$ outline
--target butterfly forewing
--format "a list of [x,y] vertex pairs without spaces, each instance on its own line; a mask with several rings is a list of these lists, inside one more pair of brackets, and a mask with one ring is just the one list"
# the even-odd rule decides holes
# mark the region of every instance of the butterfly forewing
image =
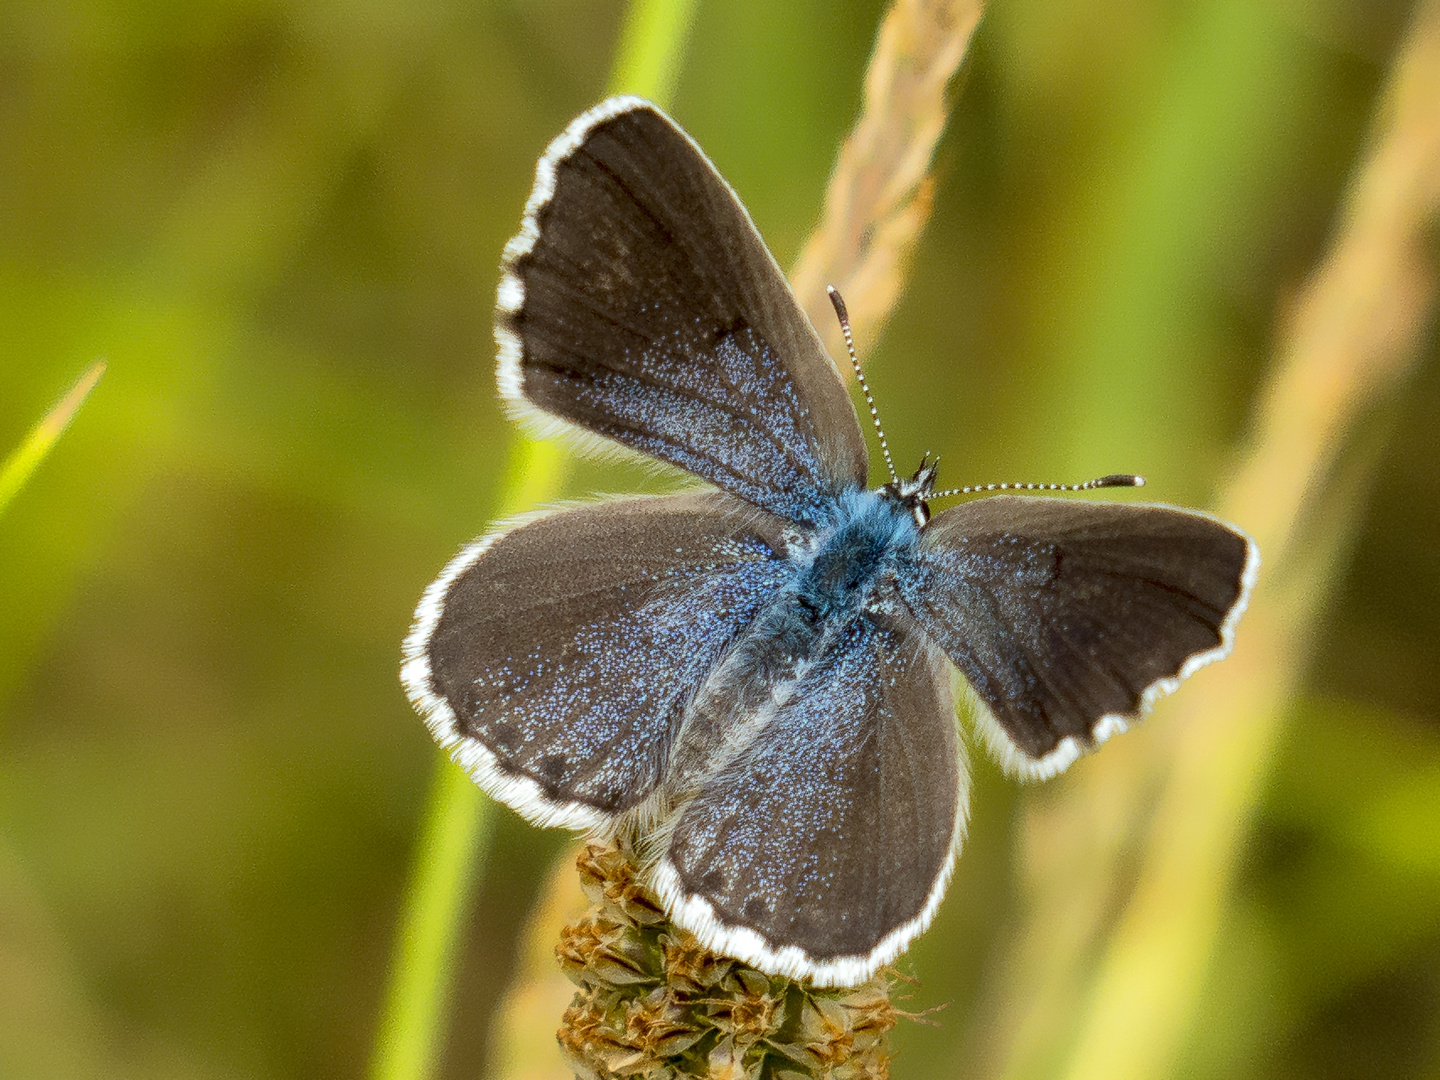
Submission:
[[1023,775],[1046,776],[1065,768],[1076,756],[1139,717],[1155,697],[1173,690],[1193,670],[1229,652],[1233,627],[1246,601],[1258,561],[1253,544],[1234,528],[1203,514],[1159,506],[1130,506],[1046,498],[998,496],[965,504],[938,515],[924,532],[914,571],[901,578],[901,593],[917,619],[961,671],[982,707],[981,719],[1003,763]]
[[823,517],[840,490],[865,484],[868,459],[858,421],[843,383],[739,201],[697,146],[670,120],[645,101],[615,98],[579,118],[543,157],[522,231],[507,250],[497,315],[501,392],[523,412],[534,409],[688,470],[758,506],[803,523]]
[[608,501],[549,515],[471,546],[457,558],[423,601],[407,649],[406,686],[436,735],[493,795],[541,823],[598,825],[644,799],[661,776],[673,728],[693,692],[731,641],[789,573],[788,564],[775,556],[782,522],[725,494],[715,493]]
[[893,957],[927,924],[943,891],[964,826],[966,781],[949,690],[948,665],[906,620],[877,623],[862,615],[845,628],[743,754],[709,779],[679,815],[655,880],[675,919],[712,947],[774,972],[808,976],[822,983],[857,983]]

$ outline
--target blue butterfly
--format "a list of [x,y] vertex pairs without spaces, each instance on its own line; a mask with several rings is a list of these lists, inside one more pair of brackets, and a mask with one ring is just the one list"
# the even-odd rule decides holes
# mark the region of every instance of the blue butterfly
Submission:
[[997,494],[930,515],[934,465],[869,490],[865,438],[846,387],[740,202],[697,145],[653,104],[621,96],[580,115],[542,156],[520,231],[505,248],[496,319],[499,391],[513,414],[543,434],[562,432],[676,465],[708,483],[702,491],[597,502],[511,521],[462,550],[424,594],[405,648],[404,686],[436,738],[487,792],[536,823],[637,836],[651,885],[673,921],[712,948],[763,970],[834,986],[858,983],[898,955],[935,915],[964,835],[969,787],[951,687],[969,695],[979,732],[1005,768],[1024,777],[1049,777],[1132,722],[1198,667],[1227,655],[1259,563],[1255,546],[1238,529],[1200,513],[1171,508]]

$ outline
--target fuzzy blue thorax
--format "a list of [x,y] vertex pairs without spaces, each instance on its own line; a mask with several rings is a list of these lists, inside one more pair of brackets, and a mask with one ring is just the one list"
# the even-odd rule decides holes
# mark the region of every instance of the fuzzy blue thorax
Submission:
[[921,532],[911,507],[884,488],[875,491],[855,490],[846,493],[837,501],[835,523],[820,532],[805,553],[791,553],[799,573],[785,591],[800,610],[821,621],[843,618],[872,608],[877,585],[886,572],[907,559]]

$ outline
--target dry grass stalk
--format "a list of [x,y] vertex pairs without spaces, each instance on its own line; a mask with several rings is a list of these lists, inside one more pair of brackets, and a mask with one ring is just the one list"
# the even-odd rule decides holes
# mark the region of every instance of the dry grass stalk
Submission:
[[912,254],[930,214],[933,183],[929,171],[936,146],[949,118],[947,89],[964,56],[984,5],[977,0],[897,0],[884,17],[867,73],[862,113],[845,142],[829,181],[820,224],[803,249],[790,278],[798,297],[834,355],[844,357],[844,348],[825,289],[833,284],[846,299],[857,341],[871,340],[898,300]]
[[[1037,803],[1028,823],[1029,918],[1006,969],[1012,974],[997,1011],[990,1057],[1010,1077],[1057,1073],[1075,1080],[1144,1078],[1166,1075],[1192,1018],[1249,818],[1270,762],[1285,704],[1302,678],[1313,628],[1328,596],[1328,579],[1358,516],[1357,488],[1329,488],[1356,423],[1395,393],[1412,370],[1435,304],[1437,275],[1429,242],[1440,215],[1440,0],[1419,5],[1385,93],[1368,151],[1353,181],[1332,243],[1282,328],[1277,358],[1241,468],[1216,509],[1253,532],[1266,563],[1234,656],[1196,679],[1142,735],[1131,734]],[[1138,854],[1139,876],[1115,920],[1114,901],[1129,856]],[[1147,791],[1158,771],[1164,781],[1153,803]]]

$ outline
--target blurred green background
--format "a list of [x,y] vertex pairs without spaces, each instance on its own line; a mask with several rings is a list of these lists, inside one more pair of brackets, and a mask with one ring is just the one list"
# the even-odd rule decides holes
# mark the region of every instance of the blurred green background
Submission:
[[[512,433],[494,398],[490,315],[500,249],[517,224],[539,152],[572,116],[604,94],[623,7],[598,0],[408,5],[242,0],[207,5],[9,1],[0,7],[0,455],[4,455],[97,356],[110,368],[67,434],[0,520],[0,1077],[355,1077],[365,1072],[419,816],[437,754],[398,686],[399,644],[423,587],[496,511]],[[937,204],[902,304],[865,359],[899,462],[940,452],[944,484],[1144,472],[1153,499],[1204,505],[1230,469],[1287,303],[1322,250],[1408,10],[1399,0],[1001,0],[987,12],[955,90],[956,114],[939,151]],[[1366,425],[1380,462],[1302,697],[1293,707],[1176,1077],[1440,1077],[1440,471],[1435,468],[1440,385],[1433,334],[1415,380]],[[792,262],[815,219],[838,141],[852,121],[881,4],[874,2],[702,2],[672,108],[741,194],[782,264]],[[938,922],[904,962],[922,980],[909,1008],[951,1003],[930,1025],[901,1026],[897,1077],[961,1077],[985,1040],[972,1018],[1013,926],[1017,789],[977,752],[971,841]],[[504,812],[469,926],[443,1075],[481,1076],[529,908],[566,840]],[[631,469],[581,464],[567,493],[663,485]]]

